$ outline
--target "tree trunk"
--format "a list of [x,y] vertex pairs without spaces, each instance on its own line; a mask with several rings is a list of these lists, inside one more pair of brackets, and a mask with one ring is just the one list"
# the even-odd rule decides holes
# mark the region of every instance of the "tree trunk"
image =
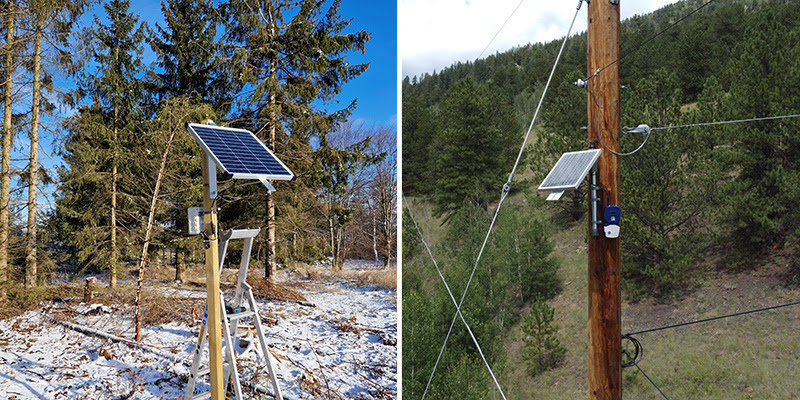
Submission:
[[[118,114],[119,108],[117,103],[118,99],[114,98],[114,104],[113,117],[112,170],[111,183],[112,187],[111,192],[111,211],[110,220],[111,236],[110,240],[111,252],[109,260],[110,265],[109,278],[109,287],[112,288],[116,287],[117,279],[118,250],[117,247],[117,226],[116,222],[117,194],[117,187],[118,171],[117,167],[118,157]],[[115,63],[118,58],[119,52],[119,48],[115,47],[114,51],[115,55]]]
[[2,141],[2,160],[0,170],[0,301],[4,301],[6,297],[6,288],[8,265],[9,212],[10,166],[11,149],[13,140],[12,111],[12,101],[14,66],[13,58],[14,26],[14,3],[9,1],[7,10],[6,21],[5,72],[6,79],[4,91],[4,117]]
[[171,130],[164,154],[163,154],[151,202],[150,210],[145,234],[145,238],[139,268],[136,297],[135,326],[135,341],[140,343],[141,337],[141,292],[143,284],[144,267],[146,263],[147,254],[151,238],[152,227],[155,215],[155,211],[161,182],[163,177],[168,154],[175,134],[176,129],[169,129]]
[[266,250],[265,278],[271,281],[274,279],[276,264],[275,250],[275,212],[273,196],[270,192],[266,197],[267,219],[267,235],[266,239],[267,243]]
[[[112,288],[116,287],[117,281],[117,265],[118,261],[117,252],[117,241],[116,218],[117,194],[117,177],[118,173],[116,164],[112,166],[112,179],[111,183],[112,187],[111,198],[111,213],[110,218],[111,236],[110,241],[111,251],[109,261],[109,287]],[[116,156],[113,157],[116,161]],[[116,132],[114,136],[116,137]]]
[[379,254],[377,248],[377,240],[378,242],[377,233],[377,223],[374,210],[370,210],[372,217],[372,248],[376,264],[379,260]]
[[176,264],[176,268],[175,281],[183,282],[182,274],[185,269],[186,253],[183,243],[175,249]]
[[34,44],[33,96],[31,113],[32,117],[30,139],[30,161],[28,178],[29,184],[27,209],[28,213],[26,255],[26,267],[24,285],[27,289],[37,285],[37,201],[38,192],[37,188],[38,180],[38,153],[39,141],[38,134],[40,118],[41,84],[41,45],[42,37],[41,16],[35,15],[36,22]]
[[[272,192],[268,193],[266,198],[267,218],[267,248],[265,268],[265,276],[268,280],[273,281],[276,267],[275,221],[275,206]],[[278,123],[277,104],[275,95],[273,93],[270,98],[270,123],[268,145],[271,151],[275,152],[276,130],[276,126]],[[270,78],[274,82],[276,78],[275,69],[273,68]]]
[[329,225],[330,239],[330,243],[332,259],[332,266],[334,269],[338,269],[337,260],[336,248],[335,243],[335,234],[334,219],[332,215],[328,219]]

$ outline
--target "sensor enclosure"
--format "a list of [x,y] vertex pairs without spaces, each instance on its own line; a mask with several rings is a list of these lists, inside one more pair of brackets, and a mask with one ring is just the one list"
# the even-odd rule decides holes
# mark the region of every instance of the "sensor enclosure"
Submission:
[[621,211],[620,206],[610,205],[605,207],[604,212],[604,219],[603,223],[604,227],[604,233],[606,238],[613,239],[618,238],[620,233],[620,227]]

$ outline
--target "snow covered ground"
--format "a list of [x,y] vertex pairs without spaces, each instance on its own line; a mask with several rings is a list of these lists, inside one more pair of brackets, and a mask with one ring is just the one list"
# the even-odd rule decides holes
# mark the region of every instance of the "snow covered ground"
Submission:
[[[62,321],[105,334],[131,339],[132,309],[128,306],[108,306],[62,303],[52,303],[14,318],[0,321],[0,399],[174,399],[183,397],[195,342],[199,331],[199,322],[191,325],[173,323],[143,328],[142,348],[79,332],[55,321]],[[314,307],[293,302],[277,301],[258,301],[267,343],[278,362],[278,381],[286,399],[393,399],[397,397],[397,320],[395,291],[371,286],[356,286],[343,279],[324,277],[311,278],[300,274],[287,274],[283,279],[295,281],[293,289],[303,294]],[[270,388],[266,366],[255,356],[261,351],[251,347],[240,356],[239,370],[247,398],[266,398],[254,389]],[[179,295],[204,297],[204,290],[182,288]],[[371,268],[366,264],[352,263],[348,269]],[[196,390],[207,389],[207,384],[199,383]]]

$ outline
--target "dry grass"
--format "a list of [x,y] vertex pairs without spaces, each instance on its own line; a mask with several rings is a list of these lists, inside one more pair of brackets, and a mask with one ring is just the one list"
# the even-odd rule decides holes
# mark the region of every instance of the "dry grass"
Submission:
[[205,304],[205,298],[170,298],[166,299],[155,291],[148,291],[142,294],[142,323],[147,326],[153,326],[166,324],[170,322],[185,323],[183,324],[191,325],[201,318],[204,312]]
[[[670,398],[735,399],[779,399],[800,398],[800,384],[795,377],[800,364],[800,342],[791,328],[800,323],[800,308],[795,307],[672,330],[639,335],[645,354],[640,366]],[[564,286],[564,291],[549,303],[555,308],[560,340],[567,349],[565,365],[532,378],[521,368],[514,368],[523,362],[519,356],[522,348],[521,331],[517,326],[508,334],[505,346],[507,358],[500,380],[509,398],[565,399],[585,398],[587,383],[587,282],[585,237],[586,225],[581,223],[557,233],[555,238],[557,255],[563,263],[559,273]],[[773,265],[758,271],[749,271],[734,275],[714,274],[705,277],[698,290],[686,297],[668,304],[651,301],[638,303],[622,302],[622,325],[625,332],[710,317],[743,310],[792,301],[797,294],[779,284],[782,268]],[[662,399],[659,393],[634,367],[623,370],[623,397],[634,399]]]
[[259,276],[255,273],[250,273],[246,281],[252,286],[253,290],[254,296],[258,296],[271,299],[281,299],[299,301],[307,301],[307,299],[300,293],[286,286]]
[[0,319],[12,318],[22,314],[30,310],[40,307],[42,302],[51,301],[60,301],[69,298],[82,298],[83,294],[83,289],[76,285],[41,286],[30,289],[25,289],[20,285],[8,288],[8,300],[4,302],[0,302]]
[[396,265],[393,264],[388,267],[373,266],[353,268],[345,268],[341,270],[336,270],[328,266],[313,266],[305,265],[295,270],[303,278],[310,281],[338,279],[346,281],[351,284],[358,287],[377,287],[392,290],[397,290],[397,277],[398,271]]
[[[800,381],[796,379],[800,364],[800,342],[794,329],[800,322],[800,306],[670,330],[639,335],[644,351],[641,367],[672,399],[800,399]],[[559,230],[553,238],[556,246],[555,253],[561,263],[559,275],[564,290],[548,303],[554,308],[561,342],[567,349],[566,360],[562,366],[534,377],[528,375],[524,369],[522,333],[519,326],[513,327],[504,336],[505,359],[493,366],[507,398],[532,398],[546,400],[587,398],[587,248],[586,244],[587,224],[585,220],[575,224],[558,223]],[[622,302],[622,330],[627,332],[721,315],[733,312],[794,301],[800,297],[798,290],[784,287],[791,260],[774,259],[765,267],[736,274],[711,273],[698,282],[698,288],[686,297],[666,304],[651,301],[638,303]],[[623,397],[631,399],[663,399],[658,391],[633,367],[623,371]],[[435,255],[444,231],[430,216],[429,206],[421,202],[411,202],[416,217]],[[521,309],[521,315],[526,315],[529,309]],[[428,284],[440,284],[432,279]]]

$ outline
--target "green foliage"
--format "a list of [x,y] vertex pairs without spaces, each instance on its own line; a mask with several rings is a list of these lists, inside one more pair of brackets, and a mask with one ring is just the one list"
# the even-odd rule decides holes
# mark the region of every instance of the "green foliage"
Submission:
[[[249,129],[265,141],[278,157],[285,161],[298,178],[290,184],[278,183],[274,197],[276,218],[284,221],[276,225],[276,242],[292,244],[283,249],[284,259],[308,259],[324,253],[337,251],[325,239],[330,231],[324,202],[318,200],[323,190],[319,185],[324,175],[338,169],[335,163],[324,166],[334,153],[323,146],[321,154],[315,154],[317,144],[321,143],[349,117],[356,105],[355,99],[341,109],[327,110],[331,106],[337,107],[336,97],[347,83],[367,70],[369,63],[351,63],[347,57],[353,52],[364,53],[371,34],[365,31],[345,33],[351,21],[340,15],[340,0],[325,2],[314,0],[291,1],[285,0],[264,2],[249,0],[232,0],[220,6],[225,22],[223,53],[225,75],[234,79],[233,87],[238,88],[230,113],[231,125]],[[232,192],[240,200],[228,205],[225,215],[232,224],[270,225],[263,189],[252,187]],[[264,241],[257,249],[264,259],[268,258],[265,234]],[[351,218],[349,208],[345,207],[337,211],[344,219]],[[340,177],[329,177],[330,182],[338,181]]]
[[461,80],[448,91],[445,97],[438,120],[438,128],[431,149],[438,156],[433,159],[432,167],[436,172],[434,195],[437,215],[449,214],[460,208],[465,200],[484,208],[500,194],[500,186],[512,166],[515,149],[508,144],[514,142],[520,130],[514,119],[509,100],[487,85],[479,85],[471,76]]
[[557,367],[564,361],[566,350],[561,344],[557,336],[558,327],[554,322],[554,314],[555,310],[538,296],[531,304],[531,311],[523,320],[521,327],[526,336],[524,337],[525,347],[523,358],[527,363],[528,373],[534,376],[553,368]]
[[403,238],[402,245],[403,259],[410,259],[412,255],[419,254],[423,250],[421,241],[414,225],[408,210],[404,207],[402,222],[404,220],[402,238]]
[[[354,193],[354,187],[364,182],[356,182],[357,174],[365,168],[370,167],[381,161],[387,155],[383,153],[374,153],[369,151],[370,141],[369,137],[362,139],[355,143],[338,147],[329,141],[329,137],[323,137],[315,154],[315,160],[319,166],[319,173],[312,177],[314,183],[318,186],[324,202],[323,213],[327,223],[330,236],[330,242],[334,268],[341,269],[344,261],[343,232],[346,226],[352,222],[355,216],[357,204],[353,201]],[[351,124],[339,126],[341,137],[353,138],[357,136]]]
[[[122,0],[114,0],[104,6],[109,22],[104,26],[95,16],[96,30],[95,40],[91,42],[91,59],[97,66],[97,71],[85,71],[78,77],[78,86],[70,98],[76,102],[88,98],[92,104],[79,107],[78,112],[64,123],[68,133],[62,154],[67,167],[58,170],[62,184],[58,191],[56,207],[60,241],[73,248],[74,262],[81,265],[103,267],[114,266],[121,257],[132,257],[130,246],[112,246],[111,233],[120,226],[126,226],[126,230],[118,230],[117,243],[132,241],[131,234],[142,222],[137,209],[135,188],[130,181],[118,182],[118,174],[130,173],[140,155],[135,143],[142,115],[141,105],[145,98],[144,87],[141,78],[144,68],[141,59],[146,27],[138,22],[138,16],[130,11],[130,2]],[[113,208],[117,221],[110,221]]]
[[158,58],[158,65],[163,72],[150,72],[150,79],[159,100],[171,96],[188,96],[200,102],[212,103],[222,116],[231,108],[232,97],[240,84],[226,76],[226,69],[221,57],[220,47],[222,46],[217,37],[217,27],[222,23],[220,10],[209,0],[172,0],[160,3],[166,24],[165,28],[157,23],[151,45]]
[[[666,296],[685,290],[704,249],[704,238],[709,239],[708,233],[703,224],[710,206],[715,200],[719,167],[715,161],[708,142],[701,131],[683,129],[653,131],[648,143],[639,153],[622,159],[622,192],[625,196],[622,227],[624,258],[626,262],[623,274],[628,294],[635,296],[644,295]],[[625,120],[646,121],[654,127],[680,123],[684,118],[681,112],[680,93],[674,90],[678,76],[658,69],[650,80],[642,81],[632,89],[636,99],[627,103]],[[643,140],[642,135],[626,139]]]
[[[493,237],[493,244],[487,258],[496,272],[497,278],[503,280],[496,289],[508,297],[503,301],[511,307],[512,314],[526,302],[536,297],[551,298],[561,290],[557,275],[559,264],[551,257],[555,246],[550,236],[551,234],[544,221],[534,215],[532,203],[522,207],[507,203],[500,212]],[[529,201],[534,204],[539,204],[534,200]],[[512,318],[511,323],[516,322],[516,318]]]
[[[507,204],[499,216],[496,229],[476,269],[463,304],[462,312],[495,372],[502,372],[505,356],[502,344],[508,329],[519,321],[522,308],[529,299],[539,297],[548,298],[557,293],[560,286],[556,276],[557,264],[552,257],[553,244],[548,238],[546,224],[534,216],[531,205],[524,207]],[[403,270],[404,292],[403,296],[404,340],[410,340],[404,347],[404,390],[416,397],[421,396],[453,317],[455,308],[427,254],[419,244],[404,249]],[[485,210],[466,201],[462,208],[454,212],[447,222],[445,239],[433,251],[449,287],[458,303],[469,281],[492,215]],[[482,383],[490,381],[472,340],[459,317],[456,321],[428,393],[435,398],[486,398],[491,395],[490,386]],[[416,240],[417,233],[409,220],[405,219],[403,240]]]
[[[795,120],[767,121],[743,125],[731,133],[733,148],[728,154],[728,166],[738,177],[725,186],[727,198],[720,210],[720,223],[731,227],[729,240],[742,252],[738,255],[744,260],[761,254],[775,244],[780,244],[799,227],[794,211],[800,206],[797,195],[797,188],[800,183],[800,165],[797,161],[800,156],[800,123]],[[798,109],[796,92],[791,88],[800,83],[800,62],[796,59],[800,53],[800,23],[797,8],[767,2],[759,12],[750,15],[745,34],[747,39],[736,46],[733,51],[741,56],[731,60],[729,70],[731,81],[728,102],[734,118],[749,118],[796,113]]]

